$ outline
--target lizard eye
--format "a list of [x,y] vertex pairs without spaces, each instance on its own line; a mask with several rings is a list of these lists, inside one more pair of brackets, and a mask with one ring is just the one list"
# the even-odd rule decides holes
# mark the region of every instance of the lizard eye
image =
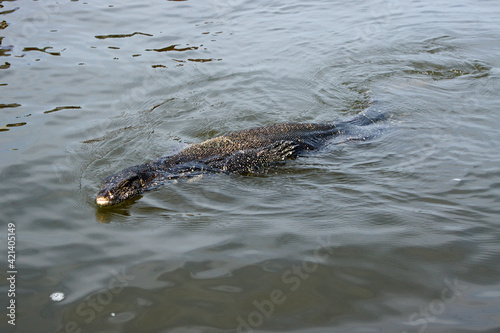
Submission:
[[137,176],[134,176],[127,178],[121,181],[121,187],[129,187],[134,185],[138,178]]
[[130,185],[135,187],[139,184],[140,180],[139,177],[135,176],[129,179],[129,183]]

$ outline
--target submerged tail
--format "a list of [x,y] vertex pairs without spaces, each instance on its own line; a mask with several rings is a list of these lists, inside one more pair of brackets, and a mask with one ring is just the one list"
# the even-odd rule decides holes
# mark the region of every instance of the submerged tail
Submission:
[[374,104],[360,113],[352,119],[345,122],[354,125],[361,126],[365,126],[370,125],[376,123],[383,122],[389,119],[388,115],[382,111],[378,104]]
[[[335,124],[337,128],[342,128],[341,135],[334,137],[330,142],[334,144],[340,144],[353,141],[364,141],[372,139],[387,131],[387,122],[392,117],[392,113],[382,109],[379,102],[370,98],[370,103],[368,108],[358,114],[352,119]],[[369,97],[373,96],[369,91]]]
[[383,122],[389,119],[389,115],[385,112],[383,112],[381,107],[380,102],[375,99],[373,93],[370,91],[368,91],[364,94],[368,95],[370,100],[369,103],[370,106],[362,112],[360,113],[352,119],[345,122],[354,125],[361,126],[365,126],[380,122]]

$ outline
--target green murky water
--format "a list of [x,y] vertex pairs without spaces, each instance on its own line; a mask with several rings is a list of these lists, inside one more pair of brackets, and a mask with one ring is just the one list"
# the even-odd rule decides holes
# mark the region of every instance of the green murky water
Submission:
[[[0,154],[2,252],[0,290],[4,311],[12,298],[16,303],[14,327],[4,313],[0,329],[10,332],[493,332],[500,330],[500,208],[500,131],[500,56],[500,4],[496,1],[261,1],[232,0],[214,1],[41,1],[2,1],[0,11]],[[289,121],[323,122],[350,118],[367,107],[369,89],[393,117],[389,132],[368,142],[335,145],[257,176],[216,175],[169,184],[132,202],[106,210],[98,209],[93,200],[103,178],[117,170],[178,151],[190,144],[235,130]],[[15,298],[8,296],[10,290],[7,234],[9,222],[16,224]]]

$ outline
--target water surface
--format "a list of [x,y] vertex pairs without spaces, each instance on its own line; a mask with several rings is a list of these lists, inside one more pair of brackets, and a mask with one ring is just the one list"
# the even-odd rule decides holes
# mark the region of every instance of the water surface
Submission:
[[[1,226],[6,234],[8,221],[17,224],[17,319],[15,328],[2,321],[1,331],[20,332],[492,332],[500,330],[499,199],[500,195],[499,112],[500,5],[495,1],[313,1],[159,1],[3,1],[0,10],[0,128]],[[351,118],[368,106],[372,95],[392,117],[385,134],[365,142],[333,144],[320,151],[255,176],[216,175],[172,183],[125,204],[100,210],[93,201],[103,178],[121,169],[179,151],[188,145],[233,131],[283,122],[324,122]],[[7,296],[8,285],[3,277],[0,292]],[[1,277],[8,273],[5,258],[1,263]],[[64,293],[61,301],[50,299],[55,292]]]

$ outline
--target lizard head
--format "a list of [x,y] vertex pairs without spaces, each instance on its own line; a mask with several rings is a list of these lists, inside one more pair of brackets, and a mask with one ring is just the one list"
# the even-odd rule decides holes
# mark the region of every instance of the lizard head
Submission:
[[151,171],[144,165],[139,166],[134,166],[123,170],[105,178],[96,198],[96,204],[103,207],[114,205],[133,197],[143,192],[151,183],[154,178]]

